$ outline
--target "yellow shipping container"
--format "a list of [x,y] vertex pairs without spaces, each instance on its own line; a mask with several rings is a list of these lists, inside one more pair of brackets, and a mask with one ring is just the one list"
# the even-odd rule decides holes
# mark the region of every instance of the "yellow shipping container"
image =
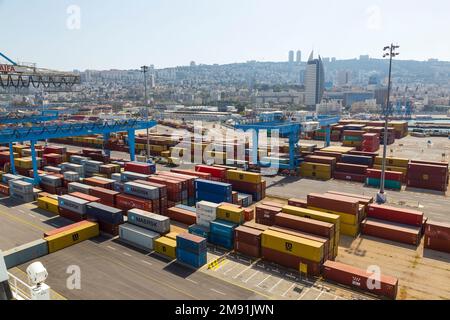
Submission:
[[[405,158],[399,158],[391,157],[387,157],[386,160],[387,160],[386,163],[388,166],[396,167],[400,167],[407,168],[410,160]],[[375,160],[375,164],[378,165],[382,165],[382,157],[376,157]]]
[[261,183],[262,179],[261,174],[242,171],[236,170],[228,170],[227,173],[227,179],[235,181],[241,181],[249,183],[257,184]]
[[285,213],[297,216],[325,222],[331,223],[335,225],[335,235],[334,239],[335,257],[337,254],[340,241],[340,236],[339,238],[340,230],[340,216],[319,211],[291,206],[283,206],[282,212]]
[[[387,165],[386,168],[387,171],[394,171],[403,173],[406,177],[408,170],[408,168],[406,167],[401,167],[391,166]],[[380,170],[382,169],[382,165],[375,164],[374,167],[374,169]]]
[[363,144],[362,143],[361,141],[352,141],[344,140],[343,142],[343,146],[350,147],[359,147]]
[[302,162],[300,166],[301,169],[306,171],[310,171],[321,172],[330,173],[331,171],[331,166],[327,164],[314,163],[310,162]]
[[320,180],[324,180],[324,181],[332,179],[331,172],[320,172],[309,170],[303,170],[301,169],[300,173],[302,177],[316,179]]
[[73,245],[97,236],[99,235],[99,225],[96,223],[86,223],[85,225],[77,227],[71,230],[66,231],[55,235],[44,238],[48,243],[49,253],[53,253]]
[[56,215],[60,214],[59,213],[58,200],[53,199],[48,197],[38,197],[37,204],[38,202],[38,207],[42,209],[55,214]]
[[340,220],[341,224],[356,225],[359,221],[359,215],[353,215],[345,213],[343,213],[335,211],[328,210],[320,208],[312,207],[308,207],[308,209],[319,211],[331,214],[340,216]]
[[346,223],[341,223],[341,226],[340,231],[341,235],[344,235],[353,237],[357,237],[357,236],[359,233],[359,224],[354,225],[344,224]]
[[23,145],[13,145],[13,152],[20,154],[21,154],[23,149],[26,149],[30,147]]
[[173,259],[176,259],[176,240],[171,239],[167,237],[161,237],[154,241],[154,246],[155,252]]
[[234,206],[224,205],[223,205],[218,208],[217,213],[217,219],[219,219],[231,222],[238,224],[242,224],[244,221],[244,210]]
[[[171,232],[167,234],[164,236],[170,239],[175,240],[176,240],[177,235],[181,234],[178,232]],[[172,231],[172,226],[171,229]]]
[[262,247],[278,251],[284,253],[303,258],[312,261],[321,263],[323,259],[323,243],[279,232],[271,230],[267,230],[262,234],[261,243]]
[[161,156],[166,158],[170,157],[171,153],[170,151],[163,151],[162,153],[161,151]]

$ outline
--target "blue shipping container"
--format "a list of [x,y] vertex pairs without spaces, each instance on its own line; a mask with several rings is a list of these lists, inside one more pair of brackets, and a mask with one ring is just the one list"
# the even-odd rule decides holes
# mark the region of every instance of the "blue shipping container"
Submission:
[[239,226],[238,225],[227,221],[221,220],[215,220],[210,223],[210,232],[224,237],[231,237],[234,233],[234,229]]
[[234,245],[234,237],[225,237],[218,234],[212,233],[211,233],[209,238],[209,242],[211,243],[227,249],[233,249]]
[[202,191],[197,191],[196,194],[196,202],[205,201],[216,203],[220,203],[225,202],[232,203],[232,194],[231,192],[227,193],[217,194],[218,193],[213,193]]
[[364,156],[350,155],[342,155],[341,160],[341,162],[346,163],[352,164],[363,165],[372,166],[373,162],[373,158],[371,157]]
[[188,230],[190,234],[191,234],[207,239],[209,238],[210,230],[204,226],[196,225],[191,225]]
[[232,184],[217,182],[206,180],[199,179],[195,181],[195,189],[198,191],[205,191],[211,193],[225,194],[233,192],[232,191]]
[[176,250],[177,261],[187,264],[195,268],[199,268],[201,267],[207,263],[207,253],[205,252],[201,254],[198,255],[188,251],[178,248]]
[[177,244],[177,248],[178,248],[197,254],[199,254],[207,251],[207,240],[205,239],[199,243],[191,241],[190,239],[183,237],[183,235],[177,235],[176,240]]
[[87,215],[96,219],[103,222],[113,224],[119,224],[124,222],[123,214],[122,210],[104,205],[97,203],[90,203],[86,206],[87,208]]

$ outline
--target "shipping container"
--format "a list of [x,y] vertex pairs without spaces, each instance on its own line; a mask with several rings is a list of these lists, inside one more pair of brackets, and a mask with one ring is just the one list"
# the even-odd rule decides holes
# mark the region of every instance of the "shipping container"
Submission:
[[48,252],[53,253],[60,250],[81,242],[98,236],[99,234],[99,228],[98,224],[94,223],[87,223],[83,225],[61,233],[44,238],[48,244]]
[[89,218],[93,218],[113,225],[123,223],[124,221],[123,216],[124,212],[120,209],[103,205],[103,204],[93,202],[86,205],[86,212]]
[[348,181],[359,182],[364,183],[366,179],[366,175],[364,174],[358,174],[346,172],[340,172],[336,171],[333,175],[333,178],[337,180],[343,180]]
[[381,287],[373,286],[373,275],[365,271],[352,266],[333,261],[326,261],[323,266],[323,277],[327,280],[362,290],[363,291],[386,297],[395,300],[397,295],[398,287],[398,279],[385,275],[381,275],[379,283]]
[[7,269],[11,269],[20,265],[27,263],[44,256],[48,255],[48,246],[47,241],[43,239],[40,239],[14,248],[3,252],[4,261]]
[[138,174],[150,175],[155,173],[156,169],[155,165],[153,164],[142,163],[134,162],[129,162],[125,164],[125,171],[129,172],[140,173]]
[[87,206],[90,202],[79,198],[68,195],[58,196],[58,204],[59,208],[61,208],[69,210],[73,212],[75,212],[81,215],[87,213]]
[[234,250],[237,252],[250,257],[255,258],[260,258],[261,256],[261,248],[260,244],[256,245],[248,244],[250,243],[241,242],[236,240],[234,243]]
[[69,196],[75,197],[89,202],[99,202],[100,200],[100,198],[84,194],[85,193],[75,192],[74,193],[70,193]]
[[234,238],[236,242],[239,242],[249,244],[253,246],[255,246],[260,247],[261,243],[261,238],[263,231],[244,226],[240,226],[234,229]]
[[176,252],[177,260],[178,261],[184,264],[186,264],[194,268],[200,268],[206,264],[207,262],[207,253],[205,252],[198,254],[182,249],[177,246]]
[[373,204],[369,204],[367,216],[376,219],[389,221],[409,225],[418,226],[422,226],[424,216],[423,212],[415,210],[401,208],[397,208],[389,206],[383,205]]
[[270,248],[262,247],[261,252],[263,259],[294,270],[298,272],[302,269],[302,272],[312,276],[319,276],[321,272],[321,263],[314,262],[298,256],[294,256],[290,254],[271,249]]
[[122,224],[119,228],[119,239],[124,242],[137,248],[145,251],[150,252],[154,250],[154,241],[160,237],[160,234],[128,223]]
[[225,205],[220,205],[222,206],[218,207],[216,217],[217,215],[217,219],[228,221],[236,224],[240,224],[244,223],[244,210],[233,206]]
[[324,247],[323,243],[302,238],[278,232],[270,230],[266,230],[262,235],[262,240],[261,244],[263,248],[267,248],[302,258],[319,263],[323,261],[324,255]]
[[262,182],[261,174],[242,171],[236,170],[228,170],[226,173],[226,177],[228,180],[241,181],[249,183],[257,184]]
[[450,224],[446,223],[442,223],[433,221],[427,221],[425,227],[425,234],[427,235],[431,238],[445,240],[450,242]]
[[425,235],[424,246],[425,249],[429,249],[442,252],[450,253],[450,242],[448,239],[444,239],[432,237],[428,236],[430,235]]
[[176,240],[171,239],[166,237],[161,237],[154,241],[154,248],[155,252],[172,259],[176,259]]
[[167,214],[166,214],[171,220],[180,222],[187,225],[191,225],[196,224],[196,218],[197,220],[196,213],[186,210],[174,207],[167,209]]
[[39,197],[37,201],[38,207],[49,212],[53,213],[57,215],[59,214],[59,211],[58,200],[53,199],[48,197]]
[[72,182],[68,184],[68,192],[71,193],[76,192],[80,192],[88,195],[90,194],[90,190],[94,187],[88,185],[75,182]]
[[329,194],[323,195],[313,193],[308,195],[307,200],[308,206],[326,209],[349,214],[357,215],[359,211],[359,201],[355,199],[347,197],[336,195]]
[[52,230],[44,233],[44,238],[47,237],[51,236],[67,231],[74,229],[78,227],[83,226],[90,225],[90,222],[86,221],[82,221],[80,222],[74,223],[69,225]]
[[128,182],[124,184],[124,191],[125,193],[139,197],[150,200],[154,200],[159,198],[159,192],[158,188],[150,186],[132,182]]
[[362,234],[380,238],[397,242],[399,242],[416,246],[420,243],[421,233],[421,228],[392,222],[379,220],[371,218],[366,218],[361,224],[361,230]]
[[223,168],[218,167],[214,167],[202,165],[198,165],[195,167],[195,171],[200,172],[207,173],[211,174],[212,177],[219,179],[225,179],[227,170]]
[[206,227],[202,225],[196,224],[195,225],[191,225],[188,229],[188,232],[191,234],[207,239],[209,239],[210,230],[209,227]]
[[153,231],[163,234],[170,232],[170,218],[166,217],[149,212],[138,209],[133,209],[128,211],[128,223],[130,223]]
[[97,187],[92,187],[89,191],[90,195],[96,197],[100,198],[100,199],[99,203],[110,206],[115,206],[116,202],[116,197],[120,194],[119,192],[103,188]]
[[277,226],[294,229],[295,230],[313,234],[331,239],[334,237],[335,229],[334,224],[326,222],[296,216],[284,213],[281,213],[276,216],[275,221],[275,225]]
[[190,252],[194,254],[199,255],[203,253],[206,253],[207,249],[207,240],[204,238],[187,233],[182,233],[177,236],[176,241],[177,245],[177,249],[181,249],[185,251]]
[[80,214],[63,208],[59,208],[59,213],[60,217],[62,217],[71,221],[78,222],[88,219],[86,214]]
[[120,194],[116,196],[116,207],[125,211],[131,210],[131,209],[135,208],[151,212],[153,211],[153,207],[152,202],[153,201],[144,199],[130,195],[122,194]]

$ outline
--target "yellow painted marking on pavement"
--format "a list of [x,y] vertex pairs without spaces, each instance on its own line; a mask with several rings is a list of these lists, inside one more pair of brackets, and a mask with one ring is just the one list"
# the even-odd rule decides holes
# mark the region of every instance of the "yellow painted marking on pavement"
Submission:
[[48,230],[43,228],[40,226],[36,224],[25,220],[14,215],[7,213],[2,210],[0,210],[0,214],[1,214],[19,222],[30,226],[43,232],[49,231]]

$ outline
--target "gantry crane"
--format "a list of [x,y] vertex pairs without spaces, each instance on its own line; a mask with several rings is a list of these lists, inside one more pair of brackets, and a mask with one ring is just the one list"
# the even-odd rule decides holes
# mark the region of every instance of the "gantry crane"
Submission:
[[19,88],[30,88],[42,89],[47,91],[56,90],[62,91],[67,90],[72,90],[75,85],[80,84],[80,75],[69,72],[61,72],[37,67],[33,65],[20,65],[15,62],[4,54],[0,52],[0,56],[6,60],[10,64],[0,64],[0,87],[5,89],[12,88],[18,89]]

